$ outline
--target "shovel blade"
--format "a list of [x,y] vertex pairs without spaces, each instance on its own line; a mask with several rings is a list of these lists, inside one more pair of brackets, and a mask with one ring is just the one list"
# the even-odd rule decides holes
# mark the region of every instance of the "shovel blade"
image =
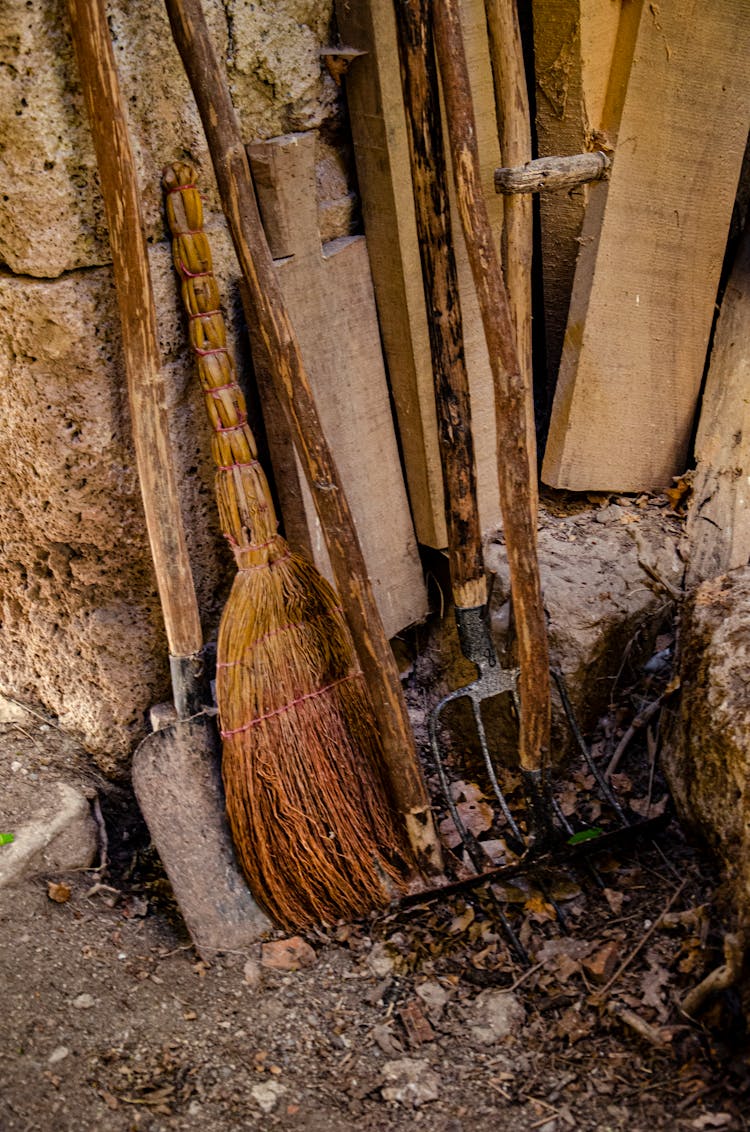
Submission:
[[224,795],[220,772],[220,744],[215,718],[205,713],[161,729],[144,739],[134,754],[132,775],[136,797],[170,882],[193,943],[200,955],[206,959],[221,951],[240,950],[253,944],[274,926],[253,898],[236,860],[224,810]]

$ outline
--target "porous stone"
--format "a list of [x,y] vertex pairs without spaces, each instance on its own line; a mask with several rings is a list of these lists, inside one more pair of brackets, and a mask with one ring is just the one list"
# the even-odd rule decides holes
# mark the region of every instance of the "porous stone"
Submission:
[[[11,378],[0,387],[0,448],[8,457],[0,462],[0,490],[5,504],[0,522],[0,605],[4,634],[3,689],[24,702],[40,701],[97,755],[100,767],[113,777],[126,771],[128,753],[143,731],[146,708],[169,693],[165,635],[151,565],[134,459],[114,293],[108,268],[100,268],[67,275],[52,282],[0,276],[0,358]],[[217,591],[216,579],[227,572],[228,555],[217,527],[211,487],[210,453],[205,413],[180,332],[179,315],[167,246],[151,249],[152,272],[164,317],[159,322],[168,396],[168,410],[193,569],[207,626],[215,624],[224,590]]]
[[[93,752],[100,768],[114,778],[128,774],[130,752],[144,732],[147,708],[169,697],[166,645],[146,536],[132,449],[118,317],[104,212],[64,0],[8,0],[0,12],[0,263],[0,365],[7,376],[0,390],[0,541],[0,610],[4,647],[0,691],[24,703],[41,705]],[[141,190],[167,390],[168,409],[186,533],[206,637],[213,636],[234,569],[215,517],[208,425],[194,373],[166,237],[160,179],[164,164],[187,157],[197,168],[216,271],[242,383],[250,371],[239,299],[238,269],[220,206],[203,131],[163,6],[142,0],[112,0],[106,9]],[[244,138],[250,140],[296,129],[323,126],[318,148],[321,224],[328,239],[349,233],[353,214],[345,145],[341,142],[342,97],[318,55],[331,36],[331,0],[247,4],[238,0],[207,0],[204,6],[212,40],[226,67]]]
[[518,1034],[525,1024],[526,1012],[519,998],[512,993],[488,987],[473,1001],[471,1013],[472,1023],[470,1028],[473,1040],[478,1043],[490,1045]]
[[738,920],[746,932],[750,927],[750,680],[750,565],[702,583],[686,601],[681,619],[680,702],[665,736],[663,764],[676,802],[683,818],[699,830],[722,860],[727,880],[726,887]]

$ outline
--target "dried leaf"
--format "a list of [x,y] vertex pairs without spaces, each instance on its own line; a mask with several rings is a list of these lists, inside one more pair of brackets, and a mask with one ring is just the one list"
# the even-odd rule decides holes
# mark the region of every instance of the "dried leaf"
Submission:
[[622,910],[622,907],[627,895],[621,891],[605,888],[603,894],[611,910],[614,914],[619,916]]
[[49,899],[58,903],[64,903],[70,900],[72,893],[72,889],[64,883],[48,882],[47,894]]
[[647,798],[635,799],[631,799],[629,802],[630,809],[638,815],[644,818],[649,818],[661,816],[665,812],[668,801],[668,794],[665,793],[658,801],[651,801]]
[[464,932],[475,919],[475,912],[473,907],[467,906],[466,910],[460,915],[454,917],[450,924],[449,931],[452,934],[458,934]]
[[593,1022],[581,1015],[578,1006],[570,1006],[564,1012],[554,1028],[555,1036],[567,1038],[570,1044],[572,1044],[591,1033],[593,1029]]
[[554,907],[546,901],[541,893],[535,893],[524,903],[524,910],[535,922],[541,923],[556,920],[556,913]]

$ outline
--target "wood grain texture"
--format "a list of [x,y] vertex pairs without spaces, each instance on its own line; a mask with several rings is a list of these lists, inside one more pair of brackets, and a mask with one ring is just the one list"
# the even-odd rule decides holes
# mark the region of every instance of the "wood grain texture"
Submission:
[[518,644],[520,711],[519,762],[523,772],[536,776],[543,770],[549,757],[551,701],[548,645],[537,554],[534,503],[528,459],[526,391],[515,344],[508,300],[485,200],[472,110],[469,73],[462,43],[458,0],[439,0],[433,6],[435,47],[444,95],[457,198],[493,372],[496,421],[499,444],[497,469]]
[[746,228],[737,252],[731,275],[725,291],[712,349],[695,447],[696,465],[692,499],[688,514],[688,584],[692,585],[750,562],[750,228]]
[[454,252],[437,71],[429,33],[427,0],[395,0],[402,83],[412,170],[413,192],[426,305],[433,315],[429,322],[440,452],[443,476],[452,597],[457,608],[473,608],[487,604],[487,588],[482,551],[482,539],[476,500],[476,478],[469,387],[464,348],[461,306]]
[[142,223],[140,192],[127,124],[126,108],[120,90],[104,5],[100,0],[68,0],[72,36],[96,154],[107,222],[122,331],[122,339],[135,454],[149,540],[170,653],[174,657],[191,657],[202,648],[202,633],[181,516],[180,504],[171,453],[152,286]]
[[750,0],[736,0],[707,8],[697,2],[666,1],[658,6],[643,5],[609,181],[591,187],[542,476],[551,486],[580,490],[654,491],[669,485],[673,476],[684,471],[731,213],[750,119],[747,91],[750,78]]
[[573,188],[589,182],[602,179],[611,167],[611,158],[602,151],[559,157],[540,158],[520,166],[499,168],[495,174],[495,190],[504,194],[547,192]]
[[[484,0],[487,23],[501,158],[504,164],[516,166],[530,161],[532,157],[531,119],[522,43],[516,0]],[[506,196],[503,200],[502,261],[519,361],[526,386],[527,432],[534,514],[538,512],[537,456],[534,402],[532,343],[532,296],[533,208],[531,199]]]
[[[345,81],[366,233],[388,370],[396,410],[409,493],[418,541],[428,546],[445,547],[447,543],[429,340],[410,176],[408,146],[400,83],[396,27],[392,0],[337,0],[336,11],[340,35],[346,44],[367,52],[353,61]],[[471,273],[456,211],[453,215],[467,363],[472,401],[480,519],[484,532],[500,524],[495,465],[496,439],[492,401],[492,380]],[[462,18],[471,70],[484,182],[490,194],[494,172],[500,161],[490,60],[483,0],[463,0]],[[502,228],[502,202],[494,198],[489,209],[498,246]]]
[[266,351],[273,359],[272,371],[277,394],[286,412],[325,535],[339,594],[353,637],[381,733],[388,778],[392,796],[405,821],[413,850],[422,869],[430,871],[441,868],[441,854],[426,787],[417,759],[397,667],[376,604],[354,522],[329,445],[325,438],[306,370],[261,223],[248,162],[227,83],[211,42],[200,0],[166,0],[174,37],[194,94],[210,150],[219,190],[252,308]]
[[[599,148],[602,140],[594,136],[603,129],[604,107],[623,0],[533,0],[534,49],[536,84],[536,131],[539,157],[565,156]],[[540,203],[542,272],[548,377],[552,389],[559,365],[582,225],[588,199],[587,188],[576,188],[571,192],[543,198]],[[624,9],[639,5],[642,0],[629,0]]]
[[[323,427],[332,450],[353,515],[386,634],[390,637],[427,614],[426,592],[400,464],[384,366],[365,237],[340,238],[322,246],[318,229],[315,166],[316,133],[307,131],[252,144],[248,151],[263,221],[291,320],[297,334]],[[320,523],[298,459],[289,464],[288,431],[276,415],[284,437],[272,426],[269,441],[278,486],[292,508],[291,526],[323,574],[333,581],[333,573]],[[258,373],[261,354],[255,349],[256,374],[266,393],[272,382],[268,374]]]

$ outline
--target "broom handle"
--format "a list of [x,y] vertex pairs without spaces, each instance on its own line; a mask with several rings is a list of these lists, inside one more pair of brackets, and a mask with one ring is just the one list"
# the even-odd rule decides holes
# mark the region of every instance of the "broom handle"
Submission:
[[542,770],[550,748],[550,686],[548,645],[540,582],[528,451],[525,383],[519,365],[506,290],[483,195],[468,72],[464,50],[458,0],[433,0],[432,7],[435,46],[443,89],[458,206],[485,332],[494,384],[498,446],[498,477],[519,650],[520,740],[520,763],[523,770],[537,776]]
[[397,667],[382,625],[354,524],[331,452],[325,440],[309,382],[261,224],[248,161],[228,87],[211,42],[200,0],[165,0],[170,23],[201,116],[223,205],[263,342],[272,361],[271,371],[276,391],[287,414],[326,539],[334,575],[380,727],[388,777],[393,798],[406,823],[409,839],[421,866],[430,870],[440,868],[440,851],[426,788],[415,752]]
[[119,86],[103,0],[68,0],[71,32],[95,150],[105,208],[122,331],[122,339],[135,454],[150,546],[169,648],[175,703],[181,719],[199,709],[202,637],[200,619],[186,545],[170,445],[151,279],[143,230],[138,181],[127,126],[126,110]]
[[426,303],[433,316],[428,320],[438,421],[438,437],[443,478],[451,585],[454,603],[458,609],[483,607],[489,597],[483,558],[481,532],[476,493],[476,470],[471,425],[470,393],[465,358],[460,298],[453,246],[436,67],[428,34],[427,0],[396,0],[401,75],[411,162],[412,183]]
[[220,292],[214,273],[209,239],[203,229],[203,210],[194,168],[187,163],[177,162],[165,169],[162,178],[175,267],[181,281],[182,298],[189,322],[189,335],[212,434],[212,453],[216,469],[216,491],[222,529],[234,549],[245,556],[251,545],[267,546],[276,537],[278,524],[266,476],[258,457],[257,445],[248,421],[246,401],[238,382],[234,358],[227,344],[226,325],[220,305]]

